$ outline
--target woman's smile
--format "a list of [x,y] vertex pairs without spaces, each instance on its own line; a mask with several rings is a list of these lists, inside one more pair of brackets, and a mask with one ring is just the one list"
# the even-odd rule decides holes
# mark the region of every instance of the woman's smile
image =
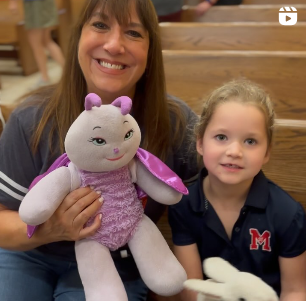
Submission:
[[128,66],[120,63],[109,62],[106,60],[95,60],[98,69],[103,72],[112,75],[121,75],[125,73],[126,73],[127,68],[129,68]]

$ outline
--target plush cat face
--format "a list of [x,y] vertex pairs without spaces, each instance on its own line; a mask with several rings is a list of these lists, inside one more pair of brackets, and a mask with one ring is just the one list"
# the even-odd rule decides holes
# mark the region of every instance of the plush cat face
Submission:
[[71,126],[66,136],[65,143],[66,152],[70,160],[80,169],[93,172],[104,172],[114,170],[122,167],[128,164],[135,155],[141,140],[141,135],[139,127],[135,119],[129,113],[131,106],[131,100],[127,97],[123,97],[117,98],[111,105],[103,105],[101,100],[96,94],[90,93],[85,100],[85,109]]

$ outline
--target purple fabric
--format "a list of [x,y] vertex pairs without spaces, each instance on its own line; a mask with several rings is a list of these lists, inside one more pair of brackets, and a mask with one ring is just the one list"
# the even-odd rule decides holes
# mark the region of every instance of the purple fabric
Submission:
[[152,154],[145,150],[141,148],[140,147],[137,151],[136,156],[153,175],[160,180],[169,186],[181,193],[185,195],[188,195],[188,190],[185,186],[180,178],[171,169],[158,158]]
[[[102,221],[101,226],[94,235],[88,238],[95,240],[113,251],[126,244],[131,238],[135,232],[142,218],[144,210],[141,201],[139,200],[135,186],[132,181],[128,165],[113,171],[98,173],[83,171],[79,171],[81,182],[81,187],[94,186],[94,191],[102,191],[102,195],[104,200],[102,205],[95,215],[102,213]],[[86,225],[89,226],[93,223],[95,216],[90,218]]]

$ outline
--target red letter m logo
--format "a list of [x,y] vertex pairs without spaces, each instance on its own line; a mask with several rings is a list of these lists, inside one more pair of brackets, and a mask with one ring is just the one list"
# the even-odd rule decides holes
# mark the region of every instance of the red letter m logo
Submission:
[[250,249],[253,250],[258,250],[260,244],[261,246],[262,244],[262,250],[267,251],[271,251],[270,240],[271,234],[269,231],[265,230],[261,236],[257,229],[252,228],[249,230],[251,235],[251,240]]

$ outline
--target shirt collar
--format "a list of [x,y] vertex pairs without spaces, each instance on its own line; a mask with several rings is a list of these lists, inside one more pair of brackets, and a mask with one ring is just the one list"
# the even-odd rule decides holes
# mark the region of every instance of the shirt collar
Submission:
[[[261,170],[254,178],[245,203],[245,206],[252,207],[260,209],[265,209],[267,205],[268,201],[269,193],[268,184],[268,180]],[[206,198],[203,191],[203,182],[204,178],[208,175],[207,171],[204,167],[200,173],[196,183],[191,187],[189,189],[189,197],[191,209],[195,212],[204,213],[207,209],[205,205],[206,201]]]
[[269,194],[268,179],[267,179],[262,171],[260,171],[254,178],[249,192],[246,201],[245,205],[247,206],[254,207],[260,209],[265,209],[267,205],[269,196]]

